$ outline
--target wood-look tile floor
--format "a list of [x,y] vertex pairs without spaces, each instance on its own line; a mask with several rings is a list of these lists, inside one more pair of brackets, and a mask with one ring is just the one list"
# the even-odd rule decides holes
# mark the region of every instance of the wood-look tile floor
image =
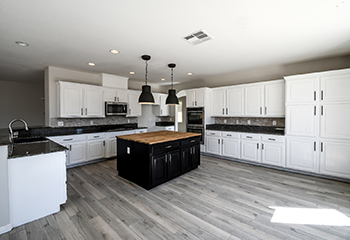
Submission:
[[270,206],[335,209],[350,217],[350,184],[264,168],[206,156],[202,156],[199,168],[149,191],[143,189],[119,177],[116,171],[116,160],[111,160],[69,169],[67,174],[68,178],[68,200],[62,207],[60,212],[18,227],[7,233],[0,235],[0,240],[11,239],[89,239],[93,240],[102,239],[237,239],[350,239],[350,227],[272,223],[270,221],[274,211]]

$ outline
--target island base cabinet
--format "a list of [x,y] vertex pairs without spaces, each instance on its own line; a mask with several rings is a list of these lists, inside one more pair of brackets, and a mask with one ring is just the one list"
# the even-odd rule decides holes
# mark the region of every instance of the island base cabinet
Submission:
[[196,146],[187,147],[181,150],[181,173],[184,173],[190,171],[195,168],[197,168],[200,164],[200,146],[196,145]]
[[164,183],[167,179],[167,165],[166,160],[167,154],[163,153],[163,154],[156,155],[151,157],[152,165],[152,182],[154,185],[158,185]]
[[60,205],[66,202],[67,197],[66,180],[66,175],[65,152],[54,153],[11,159],[8,161],[9,173],[9,185],[10,209],[12,225],[14,227],[21,225],[46,216],[56,212],[60,211]]
[[326,140],[328,141],[321,141],[320,146],[320,173],[323,174],[329,175],[346,178],[350,178],[350,141],[344,142],[332,141]]

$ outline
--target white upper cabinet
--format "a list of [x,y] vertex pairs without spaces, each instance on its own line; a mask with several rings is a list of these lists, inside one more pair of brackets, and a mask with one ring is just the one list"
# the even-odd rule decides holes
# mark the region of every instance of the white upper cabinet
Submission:
[[280,81],[275,81],[270,83],[266,83],[264,86],[264,95],[265,97],[264,102],[265,106],[264,111],[264,116],[279,117],[284,117],[285,115],[285,85],[284,80]]
[[186,90],[186,106],[189,107],[204,107],[205,103],[205,89],[196,89],[194,90]]
[[236,86],[234,87],[224,88],[220,88],[212,89],[211,93],[212,97],[211,107],[212,111],[212,116],[243,116],[243,87]]
[[128,90],[124,89],[108,88],[104,88],[104,101],[113,102],[127,102],[128,98],[127,100],[128,94]]
[[[293,77],[287,77],[286,80],[286,103],[289,104],[295,104],[299,103],[302,104],[309,103],[313,103],[319,98],[317,90],[318,86],[318,78],[314,76],[303,77],[295,79],[294,75]],[[291,79],[290,81],[288,80]]]
[[103,96],[103,92],[101,88],[97,86],[88,85],[65,82],[58,82],[58,89],[59,117],[69,118],[73,117],[76,118],[99,117],[104,117]]
[[160,105],[160,101],[161,103],[160,99],[160,95],[162,94],[158,93],[152,93],[154,98],[154,104],[152,105]]
[[166,105],[166,99],[168,95],[167,94],[155,93],[153,94],[155,101],[155,102],[152,108],[153,112],[156,116],[169,116],[169,105]]
[[243,89],[245,90],[244,95],[245,96],[244,101],[244,115],[247,116],[261,116],[263,115],[264,97],[264,88],[262,84],[254,84],[247,86]]
[[138,103],[138,100],[141,93],[140,91],[135,91],[129,90],[128,93],[128,105],[129,109],[128,112],[127,117],[135,117],[140,116],[142,115],[142,111],[141,104]]
[[350,101],[350,73],[346,74],[344,74],[329,76],[320,77],[320,87],[321,101],[323,102],[346,101]]

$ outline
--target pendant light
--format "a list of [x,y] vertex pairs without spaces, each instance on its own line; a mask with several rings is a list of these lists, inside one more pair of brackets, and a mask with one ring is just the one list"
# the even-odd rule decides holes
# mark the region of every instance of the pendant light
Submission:
[[145,61],[146,61],[145,74],[145,85],[142,86],[142,91],[139,97],[139,101],[138,99],[139,104],[154,104],[154,98],[151,92],[151,86],[147,85],[148,64],[148,60],[152,59],[150,58],[152,57],[148,55],[144,55],[140,57]]
[[168,64],[168,67],[171,68],[171,89],[168,90],[168,96],[166,100],[166,105],[177,105],[179,104],[178,99],[176,95],[176,91],[177,90],[173,89],[173,70],[176,66],[176,64],[175,63],[172,63]]

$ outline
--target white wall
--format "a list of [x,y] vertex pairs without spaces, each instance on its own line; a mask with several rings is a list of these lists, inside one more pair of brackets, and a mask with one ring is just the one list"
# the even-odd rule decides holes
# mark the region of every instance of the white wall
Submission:
[[[45,124],[44,117],[44,102],[42,98],[44,97],[44,87],[43,82],[39,83],[11,82],[13,81],[0,81],[0,129],[7,128],[10,121],[16,118],[22,118],[27,122],[29,126],[41,126]],[[21,126],[23,125],[17,124],[13,126]]]
[[138,126],[142,127],[146,127],[149,129],[153,128],[155,127],[155,123],[157,119],[155,115],[153,114],[152,107],[153,109],[152,105],[144,104],[142,106],[142,116],[138,117]]

